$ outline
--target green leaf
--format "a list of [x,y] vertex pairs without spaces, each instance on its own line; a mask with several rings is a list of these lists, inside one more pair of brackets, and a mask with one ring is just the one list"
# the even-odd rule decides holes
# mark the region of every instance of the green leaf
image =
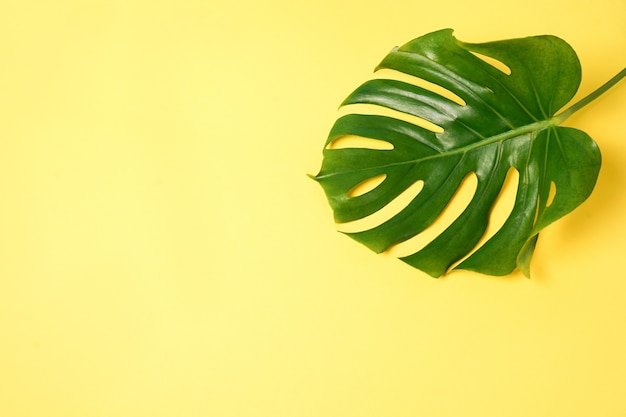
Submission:
[[[566,42],[553,36],[540,36],[478,44],[461,42],[447,29],[425,35],[391,51],[376,69],[389,76],[370,80],[359,86],[342,105],[367,105],[376,110],[371,114],[350,112],[336,120],[326,143],[321,171],[314,178],[323,187],[338,224],[365,218],[387,206],[416,182],[424,182],[421,191],[402,209],[387,220],[371,229],[346,234],[378,253],[382,252],[421,233],[434,223],[453,198],[465,178],[475,176],[478,184],[469,204],[449,226],[422,249],[400,259],[436,278],[452,269],[464,269],[492,275],[507,275],[519,267],[525,275],[530,276],[530,262],[540,230],[581,204],[593,190],[601,164],[601,155],[596,143],[583,131],[557,126],[574,112],[596,98],[626,75],[626,69],[589,96],[558,115],[557,111],[573,99],[581,80],[581,68],[576,54]],[[510,169],[518,171],[518,184],[513,208],[501,228],[481,245],[477,246],[486,231],[491,213]],[[340,139],[354,136],[382,141],[387,147],[335,146]],[[380,181],[376,187],[364,193],[354,193],[358,186],[374,178]]]

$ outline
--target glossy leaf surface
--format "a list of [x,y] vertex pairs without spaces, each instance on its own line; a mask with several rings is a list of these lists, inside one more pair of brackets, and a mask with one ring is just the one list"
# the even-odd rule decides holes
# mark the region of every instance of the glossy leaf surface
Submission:
[[[539,231],[581,204],[593,190],[601,164],[601,155],[595,142],[583,131],[557,126],[571,113],[554,114],[573,98],[581,81],[581,68],[576,54],[566,42],[553,36],[541,36],[477,44],[464,43],[455,38],[451,30],[443,30],[422,36],[389,53],[377,68],[388,74],[400,74],[404,77],[379,78],[365,82],[344,101],[343,105],[372,105],[392,112],[388,114],[346,114],[337,120],[327,139],[321,171],[313,178],[323,186],[337,223],[350,222],[367,217],[387,206],[416,182],[423,182],[423,188],[403,209],[381,224],[367,230],[346,234],[377,252],[382,252],[419,234],[431,226],[450,203],[464,179],[475,175],[478,184],[469,204],[447,228],[420,250],[400,259],[436,278],[453,268],[469,270],[492,275],[506,275],[518,267],[529,277],[529,265]],[[490,239],[477,246],[484,234],[508,173],[512,168],[519,173],[514,205],[504,224]],[[367,147],[333,147],[339,139],[355,136],[377,140],[386,145],[375,149]],[[373,178],[378,179],[376,187],[364,193],[353,192],[359,185]],[[412,116],[402,120],[393,114]]]

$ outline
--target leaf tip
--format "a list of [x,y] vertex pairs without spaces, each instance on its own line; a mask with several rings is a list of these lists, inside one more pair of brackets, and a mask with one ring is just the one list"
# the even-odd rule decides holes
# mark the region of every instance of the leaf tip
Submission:
[[517,259],[517,264],[519,268],[525,277],[529,279],[531,278],[530,264],[536,245],[538,237],[538,234],[536,234],[530,238],[522,248],[519,253]]
[[312,174],[307,173],[306,176],[311,179],[317,182],[319,182],[317,176]]

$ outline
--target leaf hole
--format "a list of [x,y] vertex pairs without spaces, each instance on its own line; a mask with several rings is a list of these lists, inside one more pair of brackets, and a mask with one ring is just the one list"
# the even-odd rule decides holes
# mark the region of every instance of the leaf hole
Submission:
[[354,221],[343,223],[337,223],[337,229],[342,232],[349,233],[355,233],[371,229],[382,224],[396,215],[410,204],[411,201],[420,193],[423,188],[424,183],[422,180],[418,180],[410,186],[384,207],[368,216]]
[[342,136],[332,141],[325,149],[335,149],[358,148],[362,148],[378,150],[391,150],[395,148],[391,143],[381,140],[366,138],[358,136],[352,135],[345,135],[347,136]]
[[549,207],[553,202],[556,195],[556,185],[554,181],[551,181],[550,186],[549,194],[546,203],[546,207]]
[[396,70],[386,69],[381,69],[376,72],[376,78],[381,79],[387,79],[400,81],[420,87],[439,95],[464,107],[467,103],[459,96],[453,92],[439,85],[418,77],[407,74]]
[[443,128],[425,119],[419,117],[373,104],[350,104],[340,107],[340,116],[347,114],[353,114],[376,115],[385,116],[404,121],[423,128],[435,133],[441,133],[445,130]]
[[486,55],[481,54],[476,52],[470,51],[473,55],[505,74],[507,75],[511,75],[511,69],[507,65],[500,61],[496,59]]
[[380,174],[380,175],[367,179],[354,187],[347,192],[347,196],[351,198],[360,196],[367,193],[367,192],[371,191],[380,185],[384,181],[387,176],[386,174]]
[[486,231],[473,250],[451,267],[451,271],[456,266],[468,258],[497,233],[502,227],[513,211],[517,197],[517,193],[519,185],[519,171],[512,166],[507,172],[502,188],[494,203],[493,208],[490,214]]
[[415,236],[405,241],[392,246],[384,252],[387,255],[400,258],[414,254],[425,247],[442,233],[460,216],[470,203],[476,191],[478,183],[477,177],[475,173],[471,173],[463,179],[460,185],[448,204],[433,223],[423,231]]

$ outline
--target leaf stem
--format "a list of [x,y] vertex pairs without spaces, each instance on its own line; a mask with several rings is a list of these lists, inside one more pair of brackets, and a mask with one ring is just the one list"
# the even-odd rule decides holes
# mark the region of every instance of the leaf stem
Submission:
[[562,112],[551,119],[557,124],[555,125],[559,125],[573,114],[588,104],[596,99],[607,91],[620,81],[626,76],[626,67],[604,84],[594,91]]

